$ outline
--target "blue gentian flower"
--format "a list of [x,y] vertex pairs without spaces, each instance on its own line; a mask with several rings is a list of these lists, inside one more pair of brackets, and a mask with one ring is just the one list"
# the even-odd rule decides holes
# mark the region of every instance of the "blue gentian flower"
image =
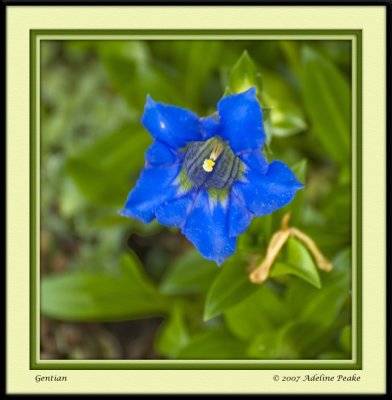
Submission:
[[217,103],[218,114],[201,119],[190,111],[179,107],[156,102],[148,96],[141,122],[155,140],[147,151],[145,167],[141,174],[135,187],[129,194],[124,208],[119,214],[140,220],[147,223],[156,218],[161,224],[180,228],[182,232],[195,246],[205,258],[213,260],[219,265],[235,251],[237,236],[246,230],[253,217],[269,214],[291,202],[297,190],[303,187],[292,172],[284,163],[279,161],[267,162],[261,150],[265,141],[262,111],[257,99],[255,87],[244,92],[224,97]]

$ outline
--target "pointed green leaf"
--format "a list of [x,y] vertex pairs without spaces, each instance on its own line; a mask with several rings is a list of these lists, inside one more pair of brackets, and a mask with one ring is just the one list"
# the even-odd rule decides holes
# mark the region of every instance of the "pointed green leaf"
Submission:
[[309,263],[309,265],[302,267],[298,267],[299,263],[295,266],[287,263],[279,262],[275,262],[273,269],[270,274],[270,277],[273,278],[285,275],[293,275],[298,277],[304,280],[317,288],[321,289],[321,284],[320,279],[318,275],[317,270],[313,271],[314,267],[314,264]]
[[304,113],[300,104],[300,100],[292,85],[281,75],[269,70],[263,69],[262,73],[264,85],[263,96],[263,104],[268,106],[270,110],[271,134],[276,137],[286,137],[294,135],[304,131],[307,129],[307,125]]
[[256,86],[258,93],[261,93],[262,87],[261,75],[260,75],[255,64],[249,55],[247,51],[244,51],[241,56],[236,63],[232,68],[229,74],[229,87],[232,93],[240,93],[245,91],[251,87]]
[[287,137],[295,135],[306,130],[307,126],[303,115],[300,108],[296,107],[294,104],[287,101],[285,102],[281,101],[279,105],[275,106],[271,104],[271,125],[272,135],[278,137]]
[[269,146],[272,136],[271,109],[268,101],[266,100],[264,86],[261,74],[258,70],[254,62],[246,50],[245,50],[234,66],[232,68],[229,73],[229,80],[228,85],[225,90],[224,96],[230,94],[243,92],[252,87],[256,87],[256,91],[261,107],[262,105],[263,113],[264,128],[266,135],[266,147],[269,151]]
[[294,275],[304,280],[317,288],[321,288],[321,283],[317,267],[313,259],[303,244],[294,238],[289,238],[284,249],[283,261],[279,261],[274,264],[270,273],[270,277],[272,278],[288,274]]
[[351,255],[349,250],[345,250],[340,253],[332,260],[333,266],[333,271],[326,273],[322,273],[322,279],[324,288],[321,290],[310,286],[301,280],[298,280],[292,283],[288,288],[285,295],[287,303],[290,307],[290,312],[296,315],[300,315],[304,310],[311,303],[311,299],[315,298],[315,296],[322,296],[322,294],[326,289],[326,287],[342,284],[347,286],[349,284],[351,269],[350,271],[351,261]]
[[204,312],[204,320],[208,320],[218,315],[227,309],[233,306],[252,294],[259,288],[259,286],[252,284],[249,279],[249,273],[247,269],[249,266],[246,259],[239,256],[234,256],[222,265],[222,269],[213,282],[208,292]]

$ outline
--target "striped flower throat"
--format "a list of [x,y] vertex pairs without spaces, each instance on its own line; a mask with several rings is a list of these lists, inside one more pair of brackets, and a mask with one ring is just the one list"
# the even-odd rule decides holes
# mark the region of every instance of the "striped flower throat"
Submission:
[[190,184],[192,184],[188,186],[203,187],[207,189],[216,189],[228,191],[231,187],[235,180],[241,179],[244,169],[244,164],[233,152],[227,143],[218,137],[214,137],[204,142],[194,142],[188,145],[185,150],[185,155],[183,163],[183,173],[185,172]]

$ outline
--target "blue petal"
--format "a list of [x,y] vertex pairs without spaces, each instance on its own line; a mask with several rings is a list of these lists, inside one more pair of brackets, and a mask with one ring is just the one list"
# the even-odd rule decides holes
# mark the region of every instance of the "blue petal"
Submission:
[[179,163],[169,167],[146,167],[139,178],[135,188],[129,194],[124,208],[120,213],[121,215],[138,219],[146,223],[152,221],[155,216],[155,209],[165,202],[173,198],[177,194],[178,187],[175,182],[180,170],[180,165]]
[[212,137],[221,135],[220,134],[220,127],[219,120],[216,114],[211,116],[202,118],[201,117],[200,121],[202,125],[202,135],[204,140],[206,140]]
[[176,106],[167,105],[156,102],[148,96],[144,111],[142,118],[142,123],[146,129],[150,132],[153,137],[167,144],[175,150],[185,146],[188,142],[202,140],[202,128],[198,116],[190,111]]
[[229,256],[234,253],[236,245],[236,238],[228,236],[229,229],[228,222],[228,204],[224,205],[220,202],[213,202],[209,197],[205,190],[200,190],[195,198],[192,210],[190,211],[185,224],[182,230],[185,235],[195,246],[202,255],[208,259],[215,261],[219,265]]
[[245,231],[248,227],[251,221],[254,216],[254,214],[249,211],[244,203],[233,193],[231,193],[230,198],[229,224],[229,236],[237,236]]
[[228,141],[233,151],[238,154],[239,152],[261,149],[265,140],[265,134],[263,124],[262,110],[256,97],[256,89],[252,88],[242,93],[228,96],[221,99],[218,104],[218,112],[220,117],[221,133],[222,138]]
[[232,188],[233,193],[242,201],[251,212],[258,216],[269,214],[291,202],[295,195],[296,191],[303,187],[303,184],[299,182],[291,170],[283,162],[275,161],[269,165],[268,172],[264,176],[250,168],[246,171],[243,179],[235,183]]
[[173,226],[182,228],[190,211],[192,208],[196,194],[195,190],[192,190],[181,197],[175,198],[172,200],[165,203],[156,209],[156,217],[159,223],[168,226]]
[[238,155],[241,160],[251,169],[256,172],[258,172],[262,174],[263,175],[267,173],[269,165],[263,154],[260,149],[257,149],[257,150],[246,152],[241,153]]
[[145,156],[147,165],[157,165],[155,166],[172,165],[180,160],[179,154],[171,149],[170,147],[156,139],[150,146],[147,151]]

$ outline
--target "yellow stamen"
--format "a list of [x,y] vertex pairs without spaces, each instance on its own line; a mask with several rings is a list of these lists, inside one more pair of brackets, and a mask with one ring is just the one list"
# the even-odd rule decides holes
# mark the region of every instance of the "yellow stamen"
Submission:
[[205,159],[203,163],[203,167],[204,171],[208,172],[212,172],[214,166],[217,159],[221,154],[222,153],[224,148],[222,144],[218,142],[216,146],[213,149],[210,155],[209,159]]
[[218,143],[214,148],[210,155],[210,160],[215,161],[219,157],[223,150],[223,145],[220,143]]
[[213,168],[215,164],[215,162],[213,160],[209,159],[205,159],[203,163],[203,167],[204,171],[208,172],[212,172]]

